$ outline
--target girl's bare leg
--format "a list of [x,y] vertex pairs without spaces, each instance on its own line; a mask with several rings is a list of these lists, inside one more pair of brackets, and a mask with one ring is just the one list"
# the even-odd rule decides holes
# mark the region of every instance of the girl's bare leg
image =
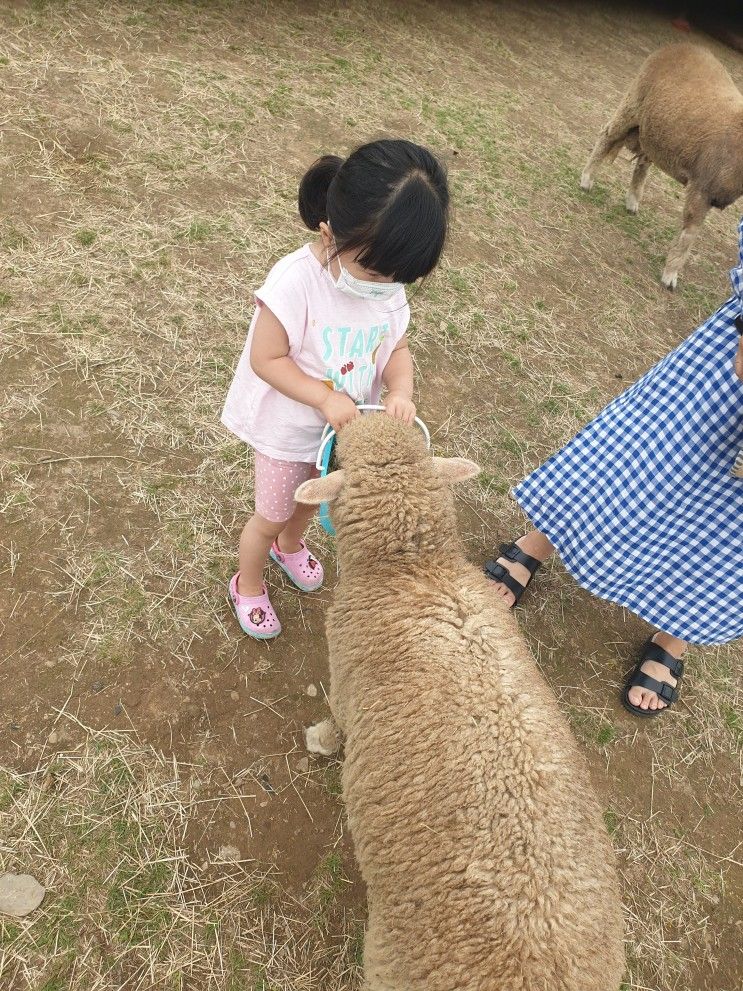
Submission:
[[263,591],[263,574],[268,558],[269,551],[273,543],[287,526],[287,521],[274,523],[255,513],[243,528],[239,546],[239,564],[238,593],[243,596],[253,597],[261,595]]
[[300,550],[300,545],[310,521],[316,511],[317,507],[299,504],[295,504],[295,509],[293,515],[285,524],[278,537],[279,549],[285,553],[290,554]]
[[285,553],[290,554],[300,550],[300,542],[317,507],[296,504],[293,514],[288,520],[276,523],[268,520],[256,513],[251,518],[244,527],[240,538],[238,591],[240,595],[251,597],[261,595],[263,590],[263,572],[267,563],[270,549],[274,541],[278,541],[279,548]]

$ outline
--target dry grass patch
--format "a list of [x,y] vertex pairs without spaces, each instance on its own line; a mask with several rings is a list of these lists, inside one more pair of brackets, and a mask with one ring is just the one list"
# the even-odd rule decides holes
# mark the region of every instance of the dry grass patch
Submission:
[[201,863],[194,862],[184,843],[189,824],[209,811],[223,796],[202,797],[196,768],[185,769],[124,734],[90,733],[82,748],[47,756],[31,773],[0,772],[0,870],[32,873],[49,889],[42,907],[25,920],[0,919],[0,980],[9,991],[39,991],[173,988],[265,990],[356,987],[359,930],[350,920],[348,933],[329,937],[328,926],[338,927],[335,899],[344,882],[340,857],[332,852],[317,869],[316,885],[302,904],[283,895],[276,870],[240,858],[236,847],[222,846]]

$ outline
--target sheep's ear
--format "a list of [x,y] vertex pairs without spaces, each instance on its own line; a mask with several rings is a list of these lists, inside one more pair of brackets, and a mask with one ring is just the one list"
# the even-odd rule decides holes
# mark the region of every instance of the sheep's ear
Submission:
[[311,479],[301,484],[294,493],[295,502],[308,505],[317,505],[323,502],[329,502],[335,499],[339,493],[344,483],[344,472],[340,469],[332,472],[324,477]]
[[481,470],[477,464],[467,459],[457,457],[453,458],[448,458],[434,457],[433,460],[435,470],[439,477],[448,484],[454,484],[477,476]]

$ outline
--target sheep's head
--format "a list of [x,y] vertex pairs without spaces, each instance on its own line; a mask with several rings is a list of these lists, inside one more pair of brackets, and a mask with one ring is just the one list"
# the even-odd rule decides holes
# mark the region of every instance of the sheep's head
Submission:
[[382,414],[373,414],[357,418],[339,432],[337,450],[339,469],[320,479],[313,479],[298,487],[295,497],[298,502],[308,504],[331,503],[331,515],[338,535],[339,551],[346,562],[357,555],[376,560],[441,551],[456,541],[455,513],[450,487],[452,483],[476,476],[480,470],[473,462],[458,458],[431,458],[419,429]]

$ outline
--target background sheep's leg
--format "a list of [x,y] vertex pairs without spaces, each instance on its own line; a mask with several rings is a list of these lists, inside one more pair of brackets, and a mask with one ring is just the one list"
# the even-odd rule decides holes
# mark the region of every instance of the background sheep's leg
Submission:
[[602,130],[583,171],[580,182],[581,188],[587,191],[592,188],[595,173],[606,160],[614,160],[631,131],[637,127],[634,111],[634,99],[627,96],[620,106],[614,116]]
[[669,251],[661,278],[663,285],[670,289],[675,289],[677,284],[678,276],[688,259],[692,247],[710,208],[710,204],[707,196],[689,183],[683,213],[683,228],[679,237]]
[[624,142],[624,137],[617,139],[612,139],[609,133],[602,132],[588,160],[581,176],[580,183],[581,188],[588,191],[593,187],[595,173],[603,162],[608,159],[613,160],[618,153]]
[[319,754],[323,756],[332,756],[339,750],[342,742],[342,736],[333,718],[332,717],[305,729],[306,748],[309,752]]
[[648,173],[651,162],[647,156],[640,154],[637,158],[626,200],[626,207],[629,212],[633,214],[637,214],[641,202]]

